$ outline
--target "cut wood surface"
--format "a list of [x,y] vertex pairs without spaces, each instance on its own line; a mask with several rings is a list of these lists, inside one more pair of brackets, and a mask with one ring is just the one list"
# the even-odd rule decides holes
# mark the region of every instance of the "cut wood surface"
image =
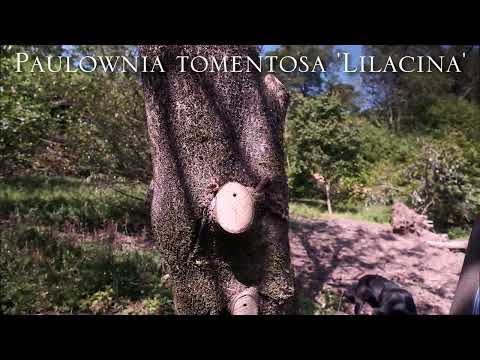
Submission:
[[249,229],[253,221],[254,211],[254,201],[251,192],[244,186],[236,182],[229,182],[220,188],[215,199],[215,208],[214,212],[217,223],[226,231],[233,234],[239,234],[244,232]]
[[232,315],[258,315],[257,295],[257,291],[254,287],[250,287],[238,294],[232,299],[230,307],[230,311]]

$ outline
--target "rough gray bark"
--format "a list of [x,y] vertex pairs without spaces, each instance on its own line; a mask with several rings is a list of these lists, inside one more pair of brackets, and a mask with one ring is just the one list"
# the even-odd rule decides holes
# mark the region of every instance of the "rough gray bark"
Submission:
[[[291,266],[288,238],[288,190],[284,167],[283,140],[284,119],[288,103],[288,94],[282,84],[271,75],[264,76],[256,72],[245,73],[219,72],[180,72],[177,57],[181,55],[215,57],[220,60],[223,56],[257,56],[257,50],[250,46],[141,46],[141,53],[151,61],[158,55],[166,72],[143,73],[144,93],[153,164],[151,219],[153,238],[158,244],[172,281],[176,312],[180,314],[219,314],[228,312],[239,305],[231,303],[241,295],[252,293],[260,314],[280,314],[292,312],[294,303],[294,274]],[[246,233],[236,235],[228,234],[207,218],[208,208],[214,195],[211,189],[232,181],[254,188],[266,180],[267,184],[256,201],[254,223]]]

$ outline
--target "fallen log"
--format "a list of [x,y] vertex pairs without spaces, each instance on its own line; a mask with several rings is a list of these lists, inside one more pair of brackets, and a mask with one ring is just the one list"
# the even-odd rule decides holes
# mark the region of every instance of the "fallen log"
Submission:
[[426,215],[418,214],[413,210],[409,208],[404,204],[400,202],[396,202],[393,207],[392,218],[391,226],[394,233],[404,235],[410,233],[414,233],[419,235],[426,230],[430,231],[433,227],[433,223],[428,219]]
[[468,242],[467,240],[463,241],[434,241],[428,240],[425,242],[429,245],[439,248],[445,248],[451,250],[463,251],[467,248]]

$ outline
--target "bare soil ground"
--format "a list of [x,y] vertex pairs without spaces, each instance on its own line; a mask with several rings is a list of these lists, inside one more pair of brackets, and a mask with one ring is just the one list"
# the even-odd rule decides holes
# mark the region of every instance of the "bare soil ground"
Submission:
[[428,245],[419,237],[414,235],[400,236],[392,233],[390,225],[379,224],[343,219],[313,221],[300,219],[292,219],[289,233],[293,265],[298,281],[309,298],[317,298],[323,289],[328,290],[340,295],[348,286],[365,274],[378,274],[392,280],[412,293],[419,314],[448,314],[465,254],[458,252],[453,252],[447,249],[434,248]]
[[[362,221],[345,219],[319,220],[292,219],[289,232],[292,260],[298,282],[308,298],[321,300],[321,294],[324,289],[339,295],[348,287],[365,274],[378,274],[392,280],[412,293],[419,314],[448,314],[464,258],[464,253],[429,246],[421,237],[415,235],[403,236],[393,234],[390,225],[371,223]],[[125,249],[152,249],[153,245],[142,236],[128,236],[118,233],[115,228],[109,228],[91,238],[87,237],[81,241],[96,241],[106,237],[115,245]],[[366,306],[364,312],[369,313],[371,309]],[[348,313],[353,313],[350,306]]]

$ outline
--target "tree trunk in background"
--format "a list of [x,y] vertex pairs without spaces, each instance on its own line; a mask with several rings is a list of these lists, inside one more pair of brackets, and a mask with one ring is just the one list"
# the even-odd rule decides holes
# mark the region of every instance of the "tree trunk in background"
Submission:
[[[188,68],[181,74],[177,55],[215,57],[220,61],[223,56],[258,56],[257,50],[250,46],[159,46],[141,46],[141,55],[146,56],[151,64],[156,56],[160,58],[166,72],[143,73],[144,93],[153,164],[152,200],[151,211],[152,236],[159,245],[161,254],[172,280],[176,312],[182,314],[256,313],[265,314],[292,313],[294,305],[294,274],[290,262],[288,235],[288,189],[284,167],[283,134],[288,95],[283,85],[271,75],[265,76],[259,73],[206,72],[196,73]],[[247,232],[235,235],[228,233],[209,218],[209,207],[215,194],[212,189],[228,182],[236,182],[253,189],[260,183],[267,184],[262,191],[254,192],[255,212],[253,223]],[[243,304],[244,310],[238,308],[238,299],[249,297],[253,302]]]
[[328,213],[331,214],[329,215],[333,214],[332,205],[331,206],[330,187],[330,183],[327,181],[325,184],[325,190]]

